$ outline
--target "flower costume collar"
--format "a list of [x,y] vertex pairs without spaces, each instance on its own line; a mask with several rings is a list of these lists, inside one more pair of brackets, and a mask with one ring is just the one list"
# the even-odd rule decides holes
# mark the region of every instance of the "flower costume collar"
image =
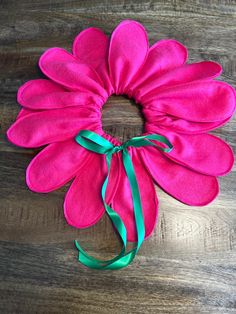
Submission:
[[[39,66],[48,79],[38,79],[29,81],[19,88],[17,98],[19,104],[23,107],[14,123],[7,132],[8,139],[14,144],[24,147],[39,147],[47,145],[31,162],[27,169],[26,178],[27,184],[32,191],[46,193],[59,188],[74,179],[65,197],[64,211],[67,222],[77,228],[84,228],[93,225],[101,218],[105,211],[101,195],[101,188],[107,175],[107,165],[105,155],[92,152],[77,143],[75,139],[80,131],[89,130],[117,146],[122,146],[120,142],[103,131],[101,123],[101,108],[111,94],[121,95],[126,94],[140,104],[145,118],[145,128],[143,136],[157,134],[167,139],[173,146],[172,152],[165,152],[153,146],[129,147],[128,151],[131,157],[140,193],[146,238],[150,236],[156,224],[158,209],[158,202],[153,183],[154,181],[169,194],[183,203],[194,206],[205,206],[217,196],[219,189],[217,177],[227,174],[231,170],[234,160],[232,150],[229,145],[217,137],[208,133],[228,122],[235,110],[235,92],[232,86],[214,79],[221,74],[221,66],[217,63],[210,61],[187,64],[187,49],[180,43],[175,40],[162,40],[150,47],[144,27],[136,21],[126,20],[119,24],[113,32],[110,39],[98,28],[89,28],[81,32],[74,40],[72,54],[61,48],[50,48],[40,57]],[[113,155],[105,198],[106,203],[110,205],[122,220],[126,228],[128,241],[137,241],[137,232],[134,213],[132,193],[122,159],[122,152]]]

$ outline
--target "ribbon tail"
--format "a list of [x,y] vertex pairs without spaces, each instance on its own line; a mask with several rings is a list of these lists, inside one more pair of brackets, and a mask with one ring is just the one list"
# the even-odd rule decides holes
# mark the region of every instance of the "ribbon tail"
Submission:
[[108,182],[110,171],[111,164],[112,154],[107,154],[106,157],[108,172],[107,176],[103,184],[101,193],[105,209],[109,217],[113,223],[116,228],[123,243],[122,248],[120,252],[115,258],[108,260],[99,260],[87,254],[82,248],[76,240],[75,245],[79,252],[78,259],[81,263],[90,268],[97,269],[115,269],[122,268],[126,266],[124,262],[120,262],[124,255],[126,250],[127,240],[127,232],[124,224],[122,220],[118,214],[106,203],[105,198],[106,190]]

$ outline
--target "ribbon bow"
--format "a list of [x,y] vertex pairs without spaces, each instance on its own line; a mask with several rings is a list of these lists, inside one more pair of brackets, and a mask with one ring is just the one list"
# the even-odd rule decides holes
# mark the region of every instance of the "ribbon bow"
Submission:
[[[102,198],[106,212],[116,228],[123,243],[123,246],[120,252],[115,258],[108,260],[99,260],[87,254],[82,248],[76,240],[75,244],[79,252],[78,259],[81,263],[90,268],[99,269],[119,269],[125,267],[131,263],[140,248],[145,236],[145,229],[140,194],[135,172],[131,158],[127,148],[132,146],[132,147],[155,146],[160,150],[166,152],[170,152],[173,147],[169,140],[163,136],[156,134],[134,137],[119,146],[115,146],[110,142],[97,134],[88,130],[81,130],[75,138],[76,142],[85,148],[96,153],[105,154],[107,163],[108,173],[106,178],[102,186],[101,192]],[[110,172],[112,155],[122,150],[122,157],[125,170],[130,184],[132,195],[134,209],[134,213],[137,233],[137,245],[130,251],[126,252],[127,240],[127,233],[125,225],[120,217],[105,201],[105,196]],[[166,148],[162,147],[152,142],[151,140],[155,140],[168,146]]]

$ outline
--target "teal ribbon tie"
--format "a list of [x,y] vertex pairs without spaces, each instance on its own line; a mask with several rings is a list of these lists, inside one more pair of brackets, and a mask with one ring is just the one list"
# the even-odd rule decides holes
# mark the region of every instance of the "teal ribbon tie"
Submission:
[[[119,269],[125,267],[131,263],[140,248],[145,236],[145,228],[140,193],[134,168],[131,157],[127,148],[132,146],[132,147],[155,146],[160,150],[166,152],[170,152],[173,147],[169,140],[163,136],[156,134],[134,137],[119,146],[116,146],[104,138],[93,132],[88,130],[82,130],[75,138],[76,142],[85,148],[93,152],[106,155],[106,159],[108,171],[107,176],[102,186],[101,193],[103,202],[106,212],[117,230],[123,244],[121,251],[117,256],[109,260],[99,260],[89,255],[85,252],[77,241],[74,242],[79,252],[78,259],[82,264],[90,268],[99,269]],[[109,178],[112,158],[113,154],[118,152],[122,152],[122,158],[127,177],[131,188],[135,219],[137,234],[137,245],[130,251],[126,252],[127,246],[127,233],[125,225],[120,217],[105,201],[105,196]],[[152,142],[154,140],[166,145],[168,147],[163,147]]]

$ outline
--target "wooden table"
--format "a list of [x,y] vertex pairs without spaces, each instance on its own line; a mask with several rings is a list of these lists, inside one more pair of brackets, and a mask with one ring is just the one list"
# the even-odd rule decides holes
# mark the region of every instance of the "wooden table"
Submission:
[[[17,88],[26,81],[43,76],[37,68],[38,57],[49,47],[58,46],[70,49],[72,41],[78,32],[90,26],[100,27],[109,35],[118,22],[127,18],[135,19],[143,23],[147,30],[151,44],[162,38],[176,38],[189,48],[189,62],[205,60],[212,60],[220,62],[225,70],[220,79],[232,84],[236,82],[235,62],[236,2],[227,0],[171,1],[95,0],[91,1],[35,0],[2,0],[0,4],[0,43],[0,94],[1,143],[0,158],[0,280],[0,313],[190,313],[236,313],[236,211],[235,168],[229,176],[220,179],[221,193],[213,203],[205,207],[188,207],[175,200],[156,187],[156,191],[160,201],[159,222],[152,237],[146,241],[136,259],[128,268],[118,271],[101,272],[88,269],[77,263],[73,240],[79,238],[84,245],[98,256],[114,253],[118,245],[109,220],[105,217],[94,227],[84,230],[77,230],[67,225],[63,215],[63,199],[69,185],[49,194],[37,194],[29,191],[25,183],[25,169],[32,158],[39,151],[15,147],[6,141],[5,132],[14,120],[19,110],[16,100]],[[124,140],[141,132],[143,122],[137,107],[125,98],[113,96],[103,108],[103,124],[106,131]],[[214,133],[225,139],[235,148],[236,122],[234,118],[231,122]]]

